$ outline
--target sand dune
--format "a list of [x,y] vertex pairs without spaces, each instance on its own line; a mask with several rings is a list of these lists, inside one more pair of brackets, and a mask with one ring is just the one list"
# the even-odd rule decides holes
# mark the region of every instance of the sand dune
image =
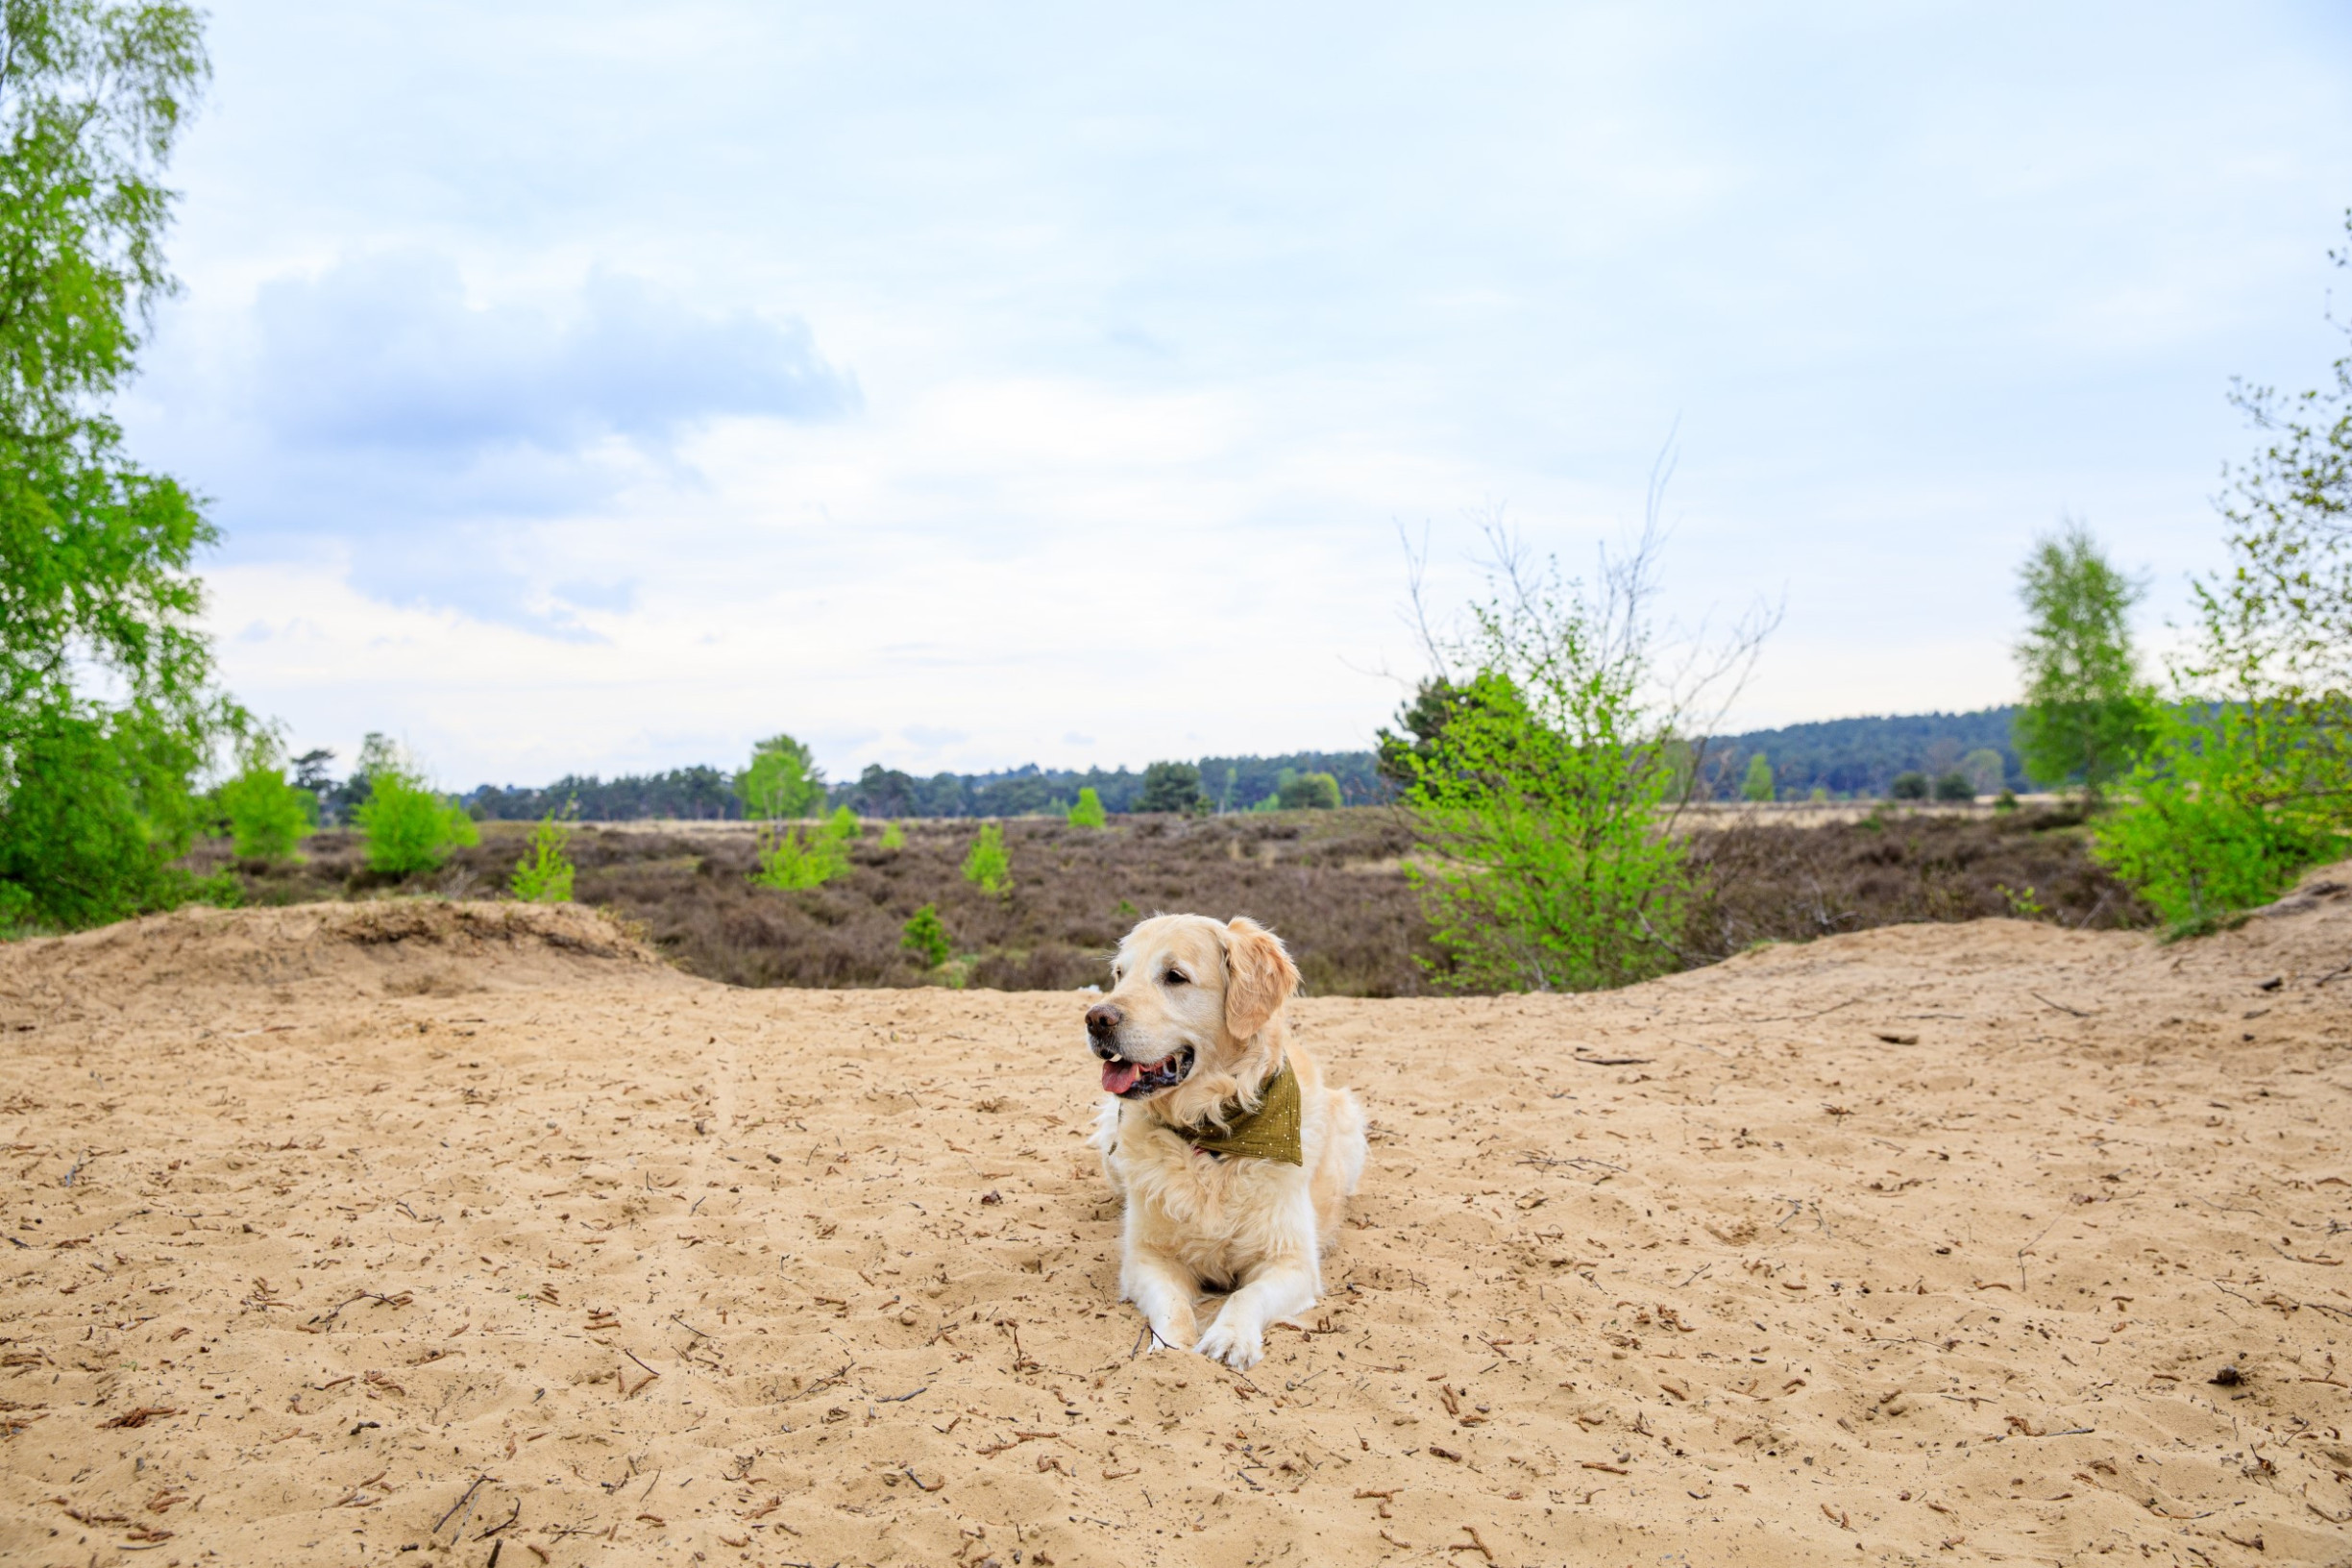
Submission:
[[14,1164],[0,1309],[0,1556],[21,1563],[541,1562],[1667,1564],[2352,1561],[2352,895],[2321,894],[2229,935],[2179,946],[2009,921],[1895,928],[1782,948],[1608,996],[1296,1004],[1302,1029],[1374,1116],[1373,1163],[1321,1306],[1245,1378],[1182,1355],[1137,1356],[1138,1319],[1115,1301],[1114,1213],[1081,1140],[1094,1084],[1070,994],[737,992],[679,976],[588,913],[432,903],[191,913],[0,950],[0,1135]]

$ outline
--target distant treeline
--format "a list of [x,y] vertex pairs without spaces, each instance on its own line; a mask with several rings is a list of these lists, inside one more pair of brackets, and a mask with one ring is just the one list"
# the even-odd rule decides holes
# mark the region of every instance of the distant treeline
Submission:
[[[1081,788],[1092,787],[1109,812],[1131,812],[1143,787],[1143,773],[1131,770],[1046,770],[1034,766],[988,773],[941,772],[925,778],[870,764],[857,778],[828,787],[827,806],[846,805],[861,816],[874,818],[1018,817],[1055,812],[1075,800]],[[532,820],[572,807],[581,821],[686,820],[740,820],[746,812],[729,772],[699,765],[654,774],[615,777],[569,775],[542,788],[483,785],[463,797],[476,817],[494,820]],[[1373,804],[1391,799],[1394,790],[1378,772],[1372,751],[1201,758],[1198,763],[1203,792],[1216,811],[1246,810],[1274,795],[1286,775],[1327,772],[1336,780],[1344,805]]]
[[1951,772],[1969,753],[1988,748],[2000,754],[2005,787],[2021,791],[2030,787],[2011,740],[2016,708],[2012,705],[1956,714],[1934,713],[1839,720],[1716,738],[1708,744],[1703,774],[1711,797],[1735,800],[1751,758],[1760,751],[1767,758],[1780,798],[1803,798],[1818,787],[1833,797],[1882,797],[1899,774],[1917,772],[1933,778]]
[[[1836,797],[1884,797],[1898,774],[1916,772],[1934,777],[1950,772],[1968,753],[1989,748],[1999,753],[2010,788],[2028,788],[2010,739],[2014,706],[1967,713],[1855,718],[1714,738],[1707,747],[1703,792],[1712,798],[1736,799],[1752,755],[1765,754],[1781,798],[1802,798],[1818,788]],[[1143,774],[1134,770],[1051,770],[1031,766],[987,773],[940,772],[925,778],[870,764],[857,778],[828,786],[828,806],[845,805],[870,818],[1007,818],[1057,812],[1090,786],[1113,814],[1132,811],[1142,789]],[[729,771],[698,765],[648,775],[570,775],[543,788],[483,785],[463,798],[478,818],[531,821],[572,805],[582,821],[739,820],[746,814]],[[1366,751],[1199,758],[1201,790],[1218,812],[1247,810],[1274,795],[1286,775],[1327,772],[1337,781],[1344,805],[1381,804],[1394,798],[1394,786],[1378,772],[1376,752]]]

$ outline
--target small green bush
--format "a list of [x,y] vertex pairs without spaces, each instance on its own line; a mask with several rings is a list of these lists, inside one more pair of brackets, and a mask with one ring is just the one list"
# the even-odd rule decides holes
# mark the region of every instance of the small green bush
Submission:
[[934,904],[926,903],[915,912],[902,928],[901,946],[919,960],[926,969],[936,968],[947,959],[951,950],[950,939]]
[[538,903],[565,903],[573,899],[576,869],[568,853],[572,827],[551,813],[544,817],[534,831],[529,850],[518,863],[510,878],[509,891],[520,901]]
[[1995,812],[2009,813],[2017,811],[2021,805],[2014,790],[2003,788],[1997,796],[1994,803]]
[[752,882],[786,892],[821,886],[848,868],[848,850],[830,822],[803,830],[787,826],[763,833],[758,853],[759,869],[748,875]]
[[2093,855],[2130,884],[2164,917],[2176,936],[2215,930],[2231,917],[2275,898],[2305,868],[2344,854],[2348,836],[2332,815],[2327,794],[2297,791],[2297,753],[2303,737],[2294,722],[2277,727],[2260,707],[2184,705],[2158,713],[2156,739],[2125,784],[2132,802],[2095,825]]
[[1975,788],[1970,779],[1958,771],[1939,775],[1932,786],[1934,799],[1945,802],[1969,802],[1975,798]]
[[230,825],[233,850],[239,859],[280,862],[295,860],[297,844],[310,831],[315,797],[284,781],[282,769],[268,752],[257,748],[250,754],[241,772],[219,786],[215,797]]
[[1752,755],[1748,765],[1741,788],[1742,799],[1752,802],[1769,802],[1776,799],[1776,784],[1774,772],[1765,753],[1757,752]]
[[1077,801],[1067,809],[1066,820],[1071,826],[1090,828],[1101,828],[1107,825],[1107,814],[1095,787],[1081,787]]
[[1898,774],[1890,784],[1889,798],[1897,800],[1923,800],[1928,798],[1930,791],[1929,781],[1923,772],[1913,771]]
[[1341,802],[1339,788],[1335,776],[1327,772],[1300,773],[1283,783],[1278,792],[1278,802],[1282,809],[1337,809]]
[[885,823],[878,841],[878,848],[887,851],[897,851],[905,846],[906,837],[903,825],[895,820]]
[[395,875],[411,875],[439,869],[453,849],[478,843],[478,832],[467,812],[429,788],[421,777],[404,767],[381,769],[371,774],[369,798],[355,810],[352,818],[365,839],[366,864],[371,870]]
[[1003,896],[1011,892],[1010,861],[1001,826],[992,821],[981,826],[962,866],[964,877],[992,895]]

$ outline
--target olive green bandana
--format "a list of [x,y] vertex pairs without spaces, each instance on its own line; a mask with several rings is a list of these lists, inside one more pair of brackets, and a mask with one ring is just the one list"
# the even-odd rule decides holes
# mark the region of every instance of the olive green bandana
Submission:
[[1221,1135],[1208,1130],[1173,1129],[1194,1148],[1219,1157],[1266,1159],[1303,1166],[1301,1096],[1297,1078],[1286,1061],[1275,1076],[1265,1084],[1259,1109],[1231,1118],[1228,1131]]

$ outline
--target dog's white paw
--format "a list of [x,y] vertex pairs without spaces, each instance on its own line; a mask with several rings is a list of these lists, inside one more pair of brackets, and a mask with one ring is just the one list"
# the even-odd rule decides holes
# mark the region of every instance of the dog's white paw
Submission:
[[1263,1343],[1262,1332],[1232,1327],[1220,1319],[1204,1334],[1194,1347],[1197,1353],[1219,1361],[1238,1371],[1245,1371],[1263,1359]]
[[1155,1354],[1163,1350],[1184,1351],[1193,1335],[1190,1322],[1180,1324],[1169,1322],[1148,1324],[1143,1349],[1145,1354]]

